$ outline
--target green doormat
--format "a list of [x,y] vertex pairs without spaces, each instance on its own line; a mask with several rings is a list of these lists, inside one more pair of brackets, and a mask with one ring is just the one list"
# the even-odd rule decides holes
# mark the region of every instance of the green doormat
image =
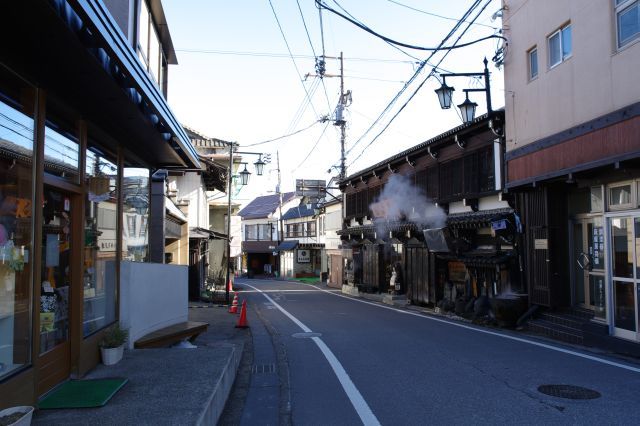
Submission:
[[113,396],[119,390],[129,381],[125,378],[112,378],[108,379],[80,380],[67,381],[52,391],[38,403],[38,409],[88,408],[104,406]]

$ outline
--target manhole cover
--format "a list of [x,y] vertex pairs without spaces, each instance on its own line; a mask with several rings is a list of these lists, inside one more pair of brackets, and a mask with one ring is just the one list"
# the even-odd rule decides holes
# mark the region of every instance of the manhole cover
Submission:
[[299,333],[294,333],[292,336],[292,337],[297,338],[306,338],[319,337],[323,334],[315,332],[314,332],[303,332]]
[[538,391],[544,394],[560,398],[579,400],[596,399],[602,395],[598,392],[584,387],[569,385],[542,385],[538,387]]

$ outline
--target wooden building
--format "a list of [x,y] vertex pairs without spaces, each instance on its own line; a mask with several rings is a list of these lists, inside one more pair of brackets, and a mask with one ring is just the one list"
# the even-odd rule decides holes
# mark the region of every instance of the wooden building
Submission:
[[[411,303],[438,306],[449,309],[464,303],[465,308],[481,296],[492,298],[509,293],[522,293],[519,265],[519,221],[509,197],[503,191],[503,171],[502,167],[504,111],[495,111],[446,132],[344,179],[340,184],[345,200],[344,228],[338,232],[342,239],[344,271],[343,284],[367,292],[393,292],[405,294]],[[395,268],[399,286],[391,289],[390,280]]]

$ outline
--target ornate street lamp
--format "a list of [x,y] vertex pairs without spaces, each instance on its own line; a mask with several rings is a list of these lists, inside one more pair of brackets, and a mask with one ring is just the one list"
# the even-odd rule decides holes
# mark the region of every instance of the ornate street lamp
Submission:
[[458,105],[462,116],[463,122],[465,124],[473,121],[475,117],[475,113],[477,105],[478,104],[469,100],[468,93],[466,93],[466,98],[464,102]]
[[435,90],[439,100],[442,109],[448,109],[451,107],[452,99],[452,94],[455,89],[453,87],[446,85],[446,82],[443,76],[443,82],[440,88]]
[[[263,169],[265,164],[266,164],[262,159],[262,154],[259,154],[259,158],[254,164],[255,169],[258,176],[262,176],[263,174]],[[246,171],[246,167],[245,165],[245,169]]]
[[486,93],[487,110],[488,114],[492,113],[489,75],[487,58],[483,60],[484,66],[484,71],[480,73],[453,73],[439,74],[442,78],[442,84],[440,88],[435,90],[439,100],[442,109],[449,109],[451,106],[454,88],[446,84],[446,77],[457,77],[461,76],[468,77],[484,77],[485,83],[485,88],[478,88],[462,89],[465,93],[466,97],[465,101],[457,106],[460,110],[464,124],[474,121],[477,104],[469,100],[468,93],[482,91]]
[[247,170],[247,166],[246,163],[243,163],[245,167],[244,166],[244,170],[239,173],[240,177],[240,184],[244,186],[248,184],[249,178],[251,174],[252,173]]

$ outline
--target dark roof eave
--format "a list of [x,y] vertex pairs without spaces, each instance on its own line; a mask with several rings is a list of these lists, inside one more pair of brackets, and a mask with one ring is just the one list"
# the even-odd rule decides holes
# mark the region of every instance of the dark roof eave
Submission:
[[387,164],[402,159],[407,156],[428,147],[428,146],[446,139],[462,131],[470,128],[502,112],[504,109],[499,109],[475,118],[472,122],[462,124],[430,139],[392,156],[354,174],[348,176],[342,180],[337,182],[340,187],[343,183],[367,175],[375,170],[385,166]]

